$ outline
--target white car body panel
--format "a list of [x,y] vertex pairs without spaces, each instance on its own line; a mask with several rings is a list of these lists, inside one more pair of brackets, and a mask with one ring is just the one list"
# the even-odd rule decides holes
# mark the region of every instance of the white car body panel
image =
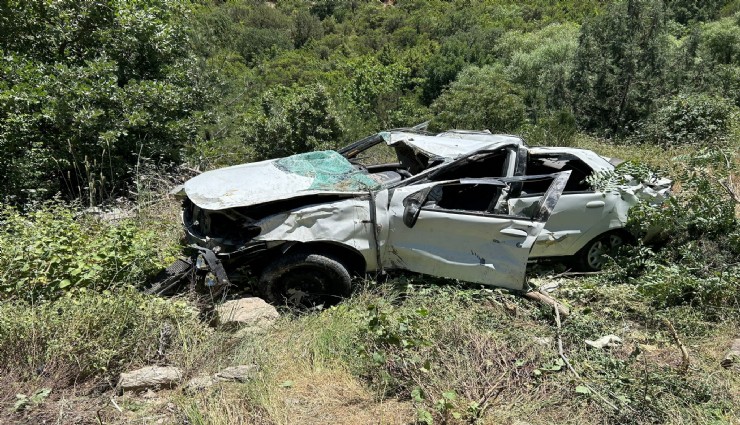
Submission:
[[473,133],[471,137],[461,138],[462,133],[454,133],[450,132],[435,136],[431,136],[414,133],[398,132],[393,132],[381,133],[386,141],[387,144],[391,146],[402,143],[431,156],[451,159],[455,159],[471,153],[492,148],[504,144],[524,145],[522,139],[514,136],[502,135],[497,135],[482,133]]

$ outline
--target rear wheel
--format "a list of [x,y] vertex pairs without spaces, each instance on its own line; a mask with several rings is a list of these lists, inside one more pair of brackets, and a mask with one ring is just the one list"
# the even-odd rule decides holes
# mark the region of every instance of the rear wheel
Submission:
[[612,254],[618,248],[626,243],[627,239],[626,235],[620,232],[612,232],[600,236],[592,240],[575,255],[575,266],[581,271],[600,271],[606,263],[608,255]]
[[265,268],[260,279],[260,289],[264,297],[272,303],[302,309],[318,308],[336,304],[344,297],[349,295],[351,288],[351,277],[347,269],[340,260],[328,254],[319,254],[299,251],[284,255]]

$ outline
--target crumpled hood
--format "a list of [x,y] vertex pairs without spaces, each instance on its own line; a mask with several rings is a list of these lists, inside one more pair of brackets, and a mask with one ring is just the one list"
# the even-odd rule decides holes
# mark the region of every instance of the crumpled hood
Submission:
[[344,194],[351,196],[366,194],[369,189],[375,189],[381,187],[378,183],[356,170],[348,160],[333,150],[294,155],[289,157],[239,165],[205,172],[187,181],[182,188],[189,199],[200,208],[208,210],[217,210],[254,205],[303,196],[319,194]]

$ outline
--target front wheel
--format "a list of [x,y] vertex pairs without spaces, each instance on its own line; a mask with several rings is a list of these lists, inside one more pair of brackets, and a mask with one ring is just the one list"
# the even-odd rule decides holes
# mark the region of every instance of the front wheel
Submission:
[[607,256],[614,252],[618,248],[626,243],[627,239],[625,235],[619,232],[612,232],[600,236],[594,239],[584,246],[575,256],[575,265],[578,270],[587,272],[600,271],[606,263]]
[[351,285],[351,277],[346,267],[337,259],[327,254],[319,254],[298,251],[280,257],[267,267],[261,275],[259,286],[264,297],[269,301],[275,304],[305,309],[329,306],[337,303],[344,297],[350,295]]

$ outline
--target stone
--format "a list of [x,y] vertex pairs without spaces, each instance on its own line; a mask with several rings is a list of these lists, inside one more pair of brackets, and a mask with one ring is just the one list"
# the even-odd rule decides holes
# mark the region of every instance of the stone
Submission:
[[722,361],[721,360],[721,365],[725,368],[730,368],[733,364],[740,363],[740,338],[733,341],[729,351],[726,354]]
[[194,393],[197,392],[202,391],[218,382],[218,380],[215,376],[205,375],[200,375],[202,376],[197,376],[190,379],[184,388],[186,392]]
[[217,325],[229,330],[244,329],[255,331],[264,330],[273,324],[280,316],[275,308],[260,298],[256,297],[249,297],[240,299],[228,301],[220,305],[215,307],[215,320]]
[[149,366],[140,369],[125,373],[121,373],[119,380],[118,387],[121,391],[141,391],[149,389],[171,388],[179,384],[183,376],[182,370],[176,367],[168,366]]
[[230,367],[226,368],[215,374],[215,377],[220,380],[227,381],[232,381],[245,382],[250,379],[254,378],[259,369],[257,365],[253,364],[249,365],[242,365]]

